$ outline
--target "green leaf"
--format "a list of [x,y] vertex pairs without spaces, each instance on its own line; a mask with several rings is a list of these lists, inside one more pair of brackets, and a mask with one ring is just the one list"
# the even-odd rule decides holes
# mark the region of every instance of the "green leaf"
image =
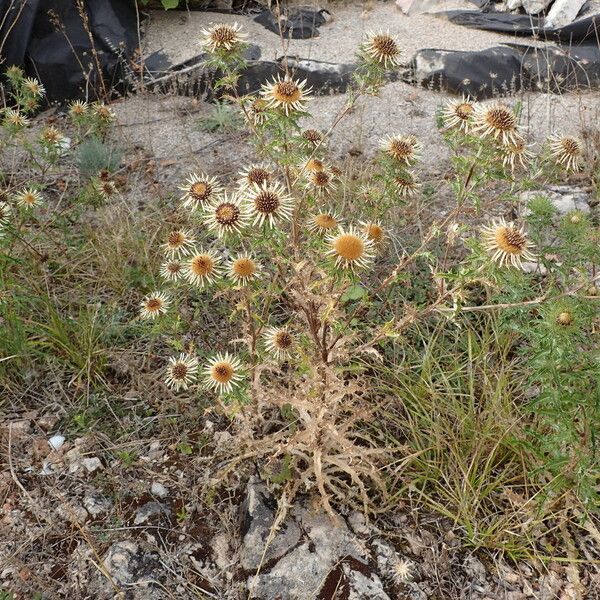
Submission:
[[342,296],[342,301],[358,300],[362,298],[367,294],[367,290],[359,284],[355,284],[348,288]]
[[163,6],[165,10],[167,10],[176,8],[179,4],[179,0],[161,0]]

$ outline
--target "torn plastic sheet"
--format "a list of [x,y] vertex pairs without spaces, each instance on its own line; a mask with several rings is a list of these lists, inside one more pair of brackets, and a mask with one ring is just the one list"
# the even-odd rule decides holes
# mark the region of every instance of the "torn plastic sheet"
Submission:
[[325,9],[316,10],[311,8],[303,7],[290,7],[282,9],[282,13],[279,18],[270,10],[264,10],[254,18],[254,21],[262,25],[270,31],[286,38],[299,39],[307,39],[319,36],[318,28],[325,23],[330,12]]
[[481,29],[522,36],[534,36],[551,41],[558,41],[566,43],[592,43],[597,44],[600,39],[600,15],[592,15],[574,22],[561,28],[553,29],[543,27],[543,19],[526,15],[506,13],[485,13],[478,11],[448,11],[441,13],[434,13],[438,16],[446,18],[455,24],[471,28]]
[[38,78],[46,89],[46,96],[49,101],[79,98],[94,99],[102,89],[99,67],[107,89],[124,81],[124,69],[130,56],[138,45],[136,12],[133,3],[116,0],[89,0],[85,2],[86,14],[95,49],[95,55],[75,2],[63,0],[0,0],[0,61],[2,70],[14,64],[23,67],[27,75]]
[[556,93],[579,89],[600,88],[600,49],[591,45],[582,45],[564,50],[557,46],[537,47],[525,45],[511,44],[474,52],[427,49],[418,51],[410,65],[410,82],[438,90],[442,90],[479,99],[510,95],[524,89]]

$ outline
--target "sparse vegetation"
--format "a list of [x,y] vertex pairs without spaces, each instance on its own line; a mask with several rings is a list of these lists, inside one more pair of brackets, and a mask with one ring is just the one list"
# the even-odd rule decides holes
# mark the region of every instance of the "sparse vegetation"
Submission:
[[[521,107],[500,102],[478,103],[466,98],[448,103],[438,113],[439,135],[450,151],[453,205],[442,215],[430,215],[415,228],[408,218],[423,201],[435,202],[435,190],[419,181],[419,158],[427,149],[404,124],[381,140],[377,155],[361,164],[336,165],[327,143],[334,128],[368,95],[376,95],[397,61],[398,44],[384,33],[369,37],[358,53],[359,67],[345,106],[327,132],[310,129],[310,88],[288,72],[265,84],[257,96],[238,96],[236,82],[244,66],[244,38],[239,29],[220,24],[204,32],[209,65],[222,74],[215,87],[222,99],[200,127],[222,133],[246,125],[258,159],[252,164],[240,164],[237,174],[190,173],[167,198],[152,199],[142,211],[121,199],[140,165],[109,138],[115,114],[104,104],[72,103],[67,123],[48,126],[36,138],[28,128],[44,89],[17,69],[9,70],[13,107],[2,110],[2,142],[6,149],[1,168],[0,235],[0,374],[5,392],[0,409],[27,404],[27,396],[53,389],[65,429],[98,436],[111,456],[116,483],[101,482],[118,497],[118,474],[144,468],[140,428],[167,439],[179,462],[202,465],[203,502],[213,507],[224,490],[237,489],[255,469],[278,497],[282,514],[302,495],[308,495],[334,518],[352,508],[376,520],[403,504],[444,517],[458,527],[463,545],[518,559],[574,558],[572,536],[542,546],[539,536],[568,526],[578,530],[597,513],[600,470],[595,439],[600,425],[600,349],[598,342],[600,235],[596,214],[573,210],[561,215],[543,193],[525,203],[521,194],[574,175],[597,187],[598,161],[571,132],[551,137],[543,148],[532,149],[520,125]],[[185,497],[175,508],[175,526],[184,527],[195,509]],[[407,579],[408,562],[397,567],[399,581]]]

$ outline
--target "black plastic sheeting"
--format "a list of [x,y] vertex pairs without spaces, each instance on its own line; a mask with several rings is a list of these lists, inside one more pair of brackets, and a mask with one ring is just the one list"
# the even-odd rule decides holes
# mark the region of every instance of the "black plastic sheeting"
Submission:
[[546,44],[542,47],[512,43],[475,52],[426,49],[417,52],[404,79],[434,89],[439,89],[480,99],[512,94],[523,89],[537,90],[556,93],[579,89],[591,89],[600,87],[600,15],[590,16],[558,29],[545,29],[541,27],[542,20],[528,16],[503,13],[484,13],[477,11],[449,11],[441,14],[455,24],[505,33],[515,36],[534,36],[538,39],[555,41],[559,44]]
[[[127,61],[139,44],[137,33],[137,22],[134,3],[123,0],[88,0],[84,2],[89,29],[88,34],[74,0],[0,0],[0,40],[5,40],[0,50],[1,69],[14,65],[23,66],[27,75],[38,78],[45,87],[48,101],[80,98],[85,99],[94,99],[101,88],[99,70],[108,90],[123,83]],[[92,40],[96,52],[92,54]]]
[[319,36],[318,28],[328,20],[326,16],[331,14],[325,9],[315,10],[310,8],[296,7],[291,7],[284,10],[282,16],[278,18],[271,10],[262,10],[253,20],[262,25],[270,31],[279,35],[280,31],[284,38],[301,39],[307,39]]

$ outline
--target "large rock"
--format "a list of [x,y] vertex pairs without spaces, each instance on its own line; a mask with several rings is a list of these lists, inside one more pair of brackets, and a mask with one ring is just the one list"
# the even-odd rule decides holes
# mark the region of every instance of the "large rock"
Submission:
[[522,0],[523,7],[528,14],[535,15],[539,14],[543,11],[551,4],[552,0]]
[[527,204],[533,199],[539,197],[545,197],[551,202],[559,215],[565,215],[577,211],[585,213],[590,213],[590,197],[588,193],[578,188],[567,186],[550,186],[546,189],[523,192],[520,196],[525,208],[525,214],[527,214]]
[[573,21],[577,16],[586,2],[586,0],[555,0],[555,1],[547,15],[543,25],[547,28],[558,28],[567,25]]
[[275,532],[273,528],[277,513],[277,504],[264,484],[255,478],[249,482],[242,523],[243,542],[241,552],[241,564],[248,577],[249,597],[258,600],[296,600],[330,596],[334,589],[346,589],[350,600],[391,600],[384,588],[380,575],[369,562],[369,554],[364,541],[351,531],[344,520],[333,521],[330,516],[321,511],[315,512],[308,508],[305,500],[298,498],[287,516]]

